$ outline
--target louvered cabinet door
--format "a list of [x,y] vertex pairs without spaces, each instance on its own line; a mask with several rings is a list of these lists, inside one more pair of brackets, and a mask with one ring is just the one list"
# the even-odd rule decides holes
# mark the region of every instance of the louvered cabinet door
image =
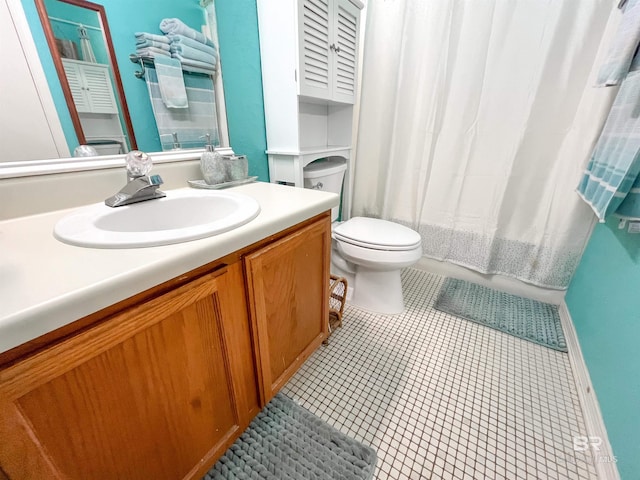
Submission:
[[357,60],[360,10],[348,0],[335,0],[333,11],[333,40],[334,50],[332,48],[333,76],[332,100],[348,103],[354,103],[357,83]]
[[85,86],[90,106],[91,113],[113,114],[117,114],[118,112],[112,84],[110,78],[108,66],[104,65],[80,65],[80,71],[83,72]]
[[331,15],[330,6],[330,0],[299,0],[298,5],[299,51],[299,95],[323,99],[330,99],[332,94],[333,58],[333,53],[329,46],[332,44],[330,22]]
[[77,63],[62,59],[62,60],[65,73],[76,109],[80,113],[90,113],[91,111],[88,99],[85,93],[85,89],[81,72],[79,71]]

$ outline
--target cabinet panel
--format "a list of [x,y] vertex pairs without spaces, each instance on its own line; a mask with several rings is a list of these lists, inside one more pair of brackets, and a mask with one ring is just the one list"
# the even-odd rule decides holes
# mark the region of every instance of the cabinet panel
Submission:
[[258,361],[260,366],[264,403],[268,402],[308,357],[321,343],[327,334],[328,318],[328,296],[330,241],[330,218],[327,214],[324,218],[246,257],[245,266],[250,297],[252,320],[257,338]]
[[330,46],[331,42],[329,0],[300,0],[298,7],[298,18],[300,46],[299,50],[300,56],[299,64],[300,74],[300,95],[309,96],[316,98],[330,99],[331,93],[332,62]]
[[[232,380],[233,373],[224,321],[233,323],[225,291],[244,286],[229,284],[229,275],[224,271],[206,276],[163,296],[119,314],[102,324],[16,364],[0,372],[0,402],[10,407],[0,412],[0,437],[9,441],[0,443],[0,465],[11,479],[31,478],[48,468],[64,478],[104,478],[161,479],[194,478],[226,449],[247,419],[238,412],[236,399],[240,395]],[[41,461],[27,470],[30,460],[24,457],[40,451]],[[21,444],[27,447],[16,450],[11,446]]]
[[110,77],[109,68],[107,65],[95,64],[73,60],[63,59],[63,64],[65,72],[76,108],[79,113],[89,113],[118,114],[118,110]]
[[348,0],[336,0],[334,8],[334,36],[336,48],[334,50],[334,71],[333,100],[349,103],[354,103],[357,83],[356,77],[359,30],[359,9]]

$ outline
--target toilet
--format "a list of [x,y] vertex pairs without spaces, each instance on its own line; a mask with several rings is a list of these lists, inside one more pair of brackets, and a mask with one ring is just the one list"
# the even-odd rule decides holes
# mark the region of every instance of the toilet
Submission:
[[360,308],[376,313],[389,314],[397,314],[403,312],[404,306],[400,274],[402,269],[415,264],[422,256],[421,236],[412,229],[393,222],[373,218],[355,217],[332,227],[332,239],[331,270],[334,274],[346,277],[353,290],[349,303]]
[[[403,312],[404,306],[400,273],[402,269],[415,264],[422,256],[421,236],[412,229],[390,221],[364,217],[355,217],[343,222],[337,222],[338,210],[336,206],[332,211],[332,234],[331,273],[346,278],[348,282],[347,302],[357,307],[371,312],[385,314],[397,314]],[[313,162],[304,168],[303,173],[305,187],[329,191],[340,194],[346,167],[346,160],[330,158]]]

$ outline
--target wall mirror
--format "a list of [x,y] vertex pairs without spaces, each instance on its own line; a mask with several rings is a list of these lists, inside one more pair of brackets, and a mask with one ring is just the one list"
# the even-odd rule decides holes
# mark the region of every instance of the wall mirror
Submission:
[[[171,133],[163,137],[156,120],[148,81],[135,75],[142,67],[130,60],[130,55],[137,52],[135,32],[148,32],[162,35],[159,25],[164,18],[178,18],[193,29],[203,31],[218,45],[216,14],[212,0],[157,0],[150,9],[147,2],[124,2],[120,0],[100,0],[100,4],[77,0],[0,0],[0,44],[5,45],[4,69],[0,75],[0,137],[0,179],[115,167],[122,164],[122,155],[116,152],[136,148],[153,154],[156,162],[171,162],[197,158],[205,142],[205,136],[200,132],[180,130],[171,126],[166,128],[171,132],[179,131],[181,149],[175,149]],[[229,142],[222,75],[218,64],[214,75],[196,75],[185,73],[185,87],[213,89],[213,118],[218,135],[211,135],[212,142],[228,148]],[[77,82],[80,75],[94,74],[95,69],[102,69],[103,86],[108,87],[104,93],[115,98],[117,113],[89,112],[79,104],[87,100],[81,96],[74,100],[72,80]],[[93,142],[102,156],[89,158],[71,158],[78,144]],[[85,36],[91,48],[86,54],[88,58],[95,57],[95,62],[85,60],[82,43]]]
[[101,155],[121,154],[137,148],[136,141],[116,59],[109,27],[103,5],[82,0],[34,0],[60,82],[79,144],[90,145]]

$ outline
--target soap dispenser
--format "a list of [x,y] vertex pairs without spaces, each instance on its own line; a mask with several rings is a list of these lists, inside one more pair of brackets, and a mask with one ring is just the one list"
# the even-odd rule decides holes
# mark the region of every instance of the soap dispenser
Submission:
[[206,134],[206,140],[205,151],[202,155],[200,161],[200,166],[205,182],[210,185],[222,183],[226,181],[225,168],[222,155],[214,150],[214,147],[211,143],[210,138],[210,134]]

